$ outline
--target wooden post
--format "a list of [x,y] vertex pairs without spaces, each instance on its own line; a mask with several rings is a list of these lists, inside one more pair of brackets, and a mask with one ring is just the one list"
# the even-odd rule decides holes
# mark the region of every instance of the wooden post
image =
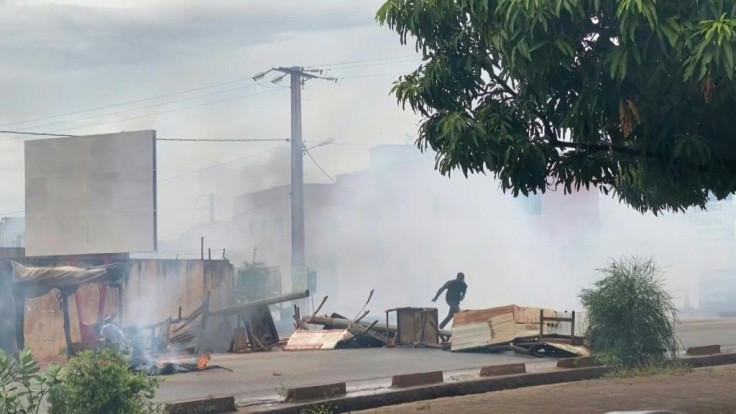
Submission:
[[70,330],[70,319],[68,301],[68,296],[62,296],[63,327],[67,349],[67,353],[69,357],[73,356],[74,352],[73,352],[71,335]]
[[24,295],[20,297],[16,297],[15,305],[16,317],[16,327],[15,331],[16,337],[16,342],[18,350],[19,351],[25,348],[24,322],[25,320],[25,305],[26,299]]
[[204,238],[202,235],[201,240],[201,260],[204,260]]
[[540,344],[541,343],[543,342],[544,317],[544,310],[541,310],[540,308],[540,319],[539,317],[540,325],[539,336],[538,340]]
[[124,316],[123,293],[123,288],[122,281],[121,281],[117,288],[118,304],[118,318],[121,329],[124,325]]
[[387,310],[386,313],[386,338],[387,344],[390,340],[389,321],[389,312],[391,312]]
[[195,354],[199,354],[201,350],[203,339],[206,333],[206,323],[209,311],[210,296],[210,292],[207,291],[202,312],[202,321],[200,329],[201,329],[200,334],[197,345],[195,350]]
[[572,311],[571,322],[571,345],[574,345],[575,343],[575,311]]

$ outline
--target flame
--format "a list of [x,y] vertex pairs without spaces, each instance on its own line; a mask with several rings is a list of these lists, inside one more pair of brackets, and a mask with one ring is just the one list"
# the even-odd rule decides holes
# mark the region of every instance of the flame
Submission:
[[201,356],[200,356],[198,360],[197,366],[198,370],[202,370],[206,368],[207,365],[210,360],[211,359],[209,354],[205,354]]

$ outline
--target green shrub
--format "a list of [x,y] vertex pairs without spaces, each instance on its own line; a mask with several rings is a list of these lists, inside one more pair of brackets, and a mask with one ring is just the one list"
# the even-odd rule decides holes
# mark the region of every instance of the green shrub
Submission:
[[104,349],[97,351],[85,351],[72,358],[62,374],[62,383],[52,388],[49,397],[50,409],[48,414],[144,414],[163,413],[163,408],[151,402],[161,380],[131,371],[128,361],[117,351],[110,349]]
[[673,303],[672,298],[664,289],[660,271],[652,260],[644,260],[633,257],[613,261],[605,268],[600,270],[604,277],[594,285],[594,289],[584,289],[580,296],[589,318],[589,334],[593,350],[603,356],[605,360],[618,362],[624,365],[640,365],[659,361],[676,356],[678,345],[673,326],[677,320],[677,310]]
[[60,367],[51,366],[41,375],[39,366],[28,349],[24,349],[19,355],[17,360],[0,350],[0,414],[34,414],[39,413],[41,404],[49,389],[59,383]]

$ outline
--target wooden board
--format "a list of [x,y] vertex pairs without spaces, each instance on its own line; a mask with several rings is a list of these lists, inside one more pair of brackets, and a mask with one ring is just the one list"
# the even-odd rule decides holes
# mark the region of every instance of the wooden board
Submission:
[[320,350],[335,349],[340,342],[351,339],[353,336],[346,330],[297,330],[292,334],[287,343],[283,348],[284,351],[313,350]]
[[[454,316],[453,325],[461,325],[488,321],[491,318],[500,315],[511,313],[516,323],[521,324],[538,324],[540,312],[541,308],[512,305],[503,306],[479,310],[468,310],[459,312]],[[545,317],[557,317],[557,312],[553,310],[544,309],[544,313]]]
[[487,347],[493,345],[509,343],[516,338],[516,326],[512,312],[491,317],[488,322],[477,322],[463,325],[453,326],[452,331],[452,351],[464,351]]

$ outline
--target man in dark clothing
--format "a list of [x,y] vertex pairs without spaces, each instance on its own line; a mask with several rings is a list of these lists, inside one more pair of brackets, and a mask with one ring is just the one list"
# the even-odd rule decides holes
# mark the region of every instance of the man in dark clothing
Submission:
[[446,301],[450,308],[448,315],[438,327],[442,330],[452,319],[455,313],[460,312],[459,304],[465,297],[467,286],[464,280],[465,275],[461,272],[457,274],[456,279],[446,282],[439,290],[431,302],[435,302],[445,289],[447,290],[446,297]]

